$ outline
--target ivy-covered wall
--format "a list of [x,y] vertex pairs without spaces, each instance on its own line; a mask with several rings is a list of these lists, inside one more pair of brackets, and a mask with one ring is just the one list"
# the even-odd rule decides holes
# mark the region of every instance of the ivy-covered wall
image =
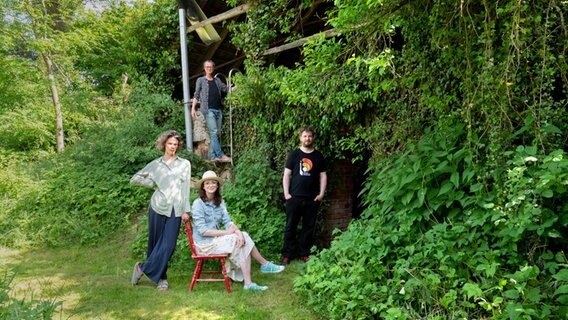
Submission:
[[355,164],[370,159],[361,197],[365,207],[360,219],[352,221],[349,228],[308,264],[306,273],[297,280],[296,288],[315,309],[330,319],[444,319],[465,318],[558,319],[567,317],[568,274],[566,254],[568,225],[567,182],[568,111],[567,104],[568,83],[566,5],[563,1],[456,1],[336,0],[327,21],[341,35],[309,41],[303,48],[303,60],[293,69],[268,65],[258,53],[269,46],[273,31],[290,22],[267,4],[259,3],[234,38],[247,55],[247,74],[237,79],[240,93],[235,94],[237,141],[240,150],[255,150],[278,172],[287,152],[297,144],[295,130],[306,123],[317,128],[317,147],[337,162],[347,159]]

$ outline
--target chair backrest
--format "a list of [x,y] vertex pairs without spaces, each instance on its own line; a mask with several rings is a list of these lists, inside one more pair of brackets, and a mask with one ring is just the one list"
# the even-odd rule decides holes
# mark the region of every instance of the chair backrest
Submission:
[[189,221],[185,222],[185,228],[188,239],[189,245],[193,256],[198,256],[197,249],[196,251],[195,245],[193,240],[192,227],[191,222],[192,224],[192,220],[191,215]]

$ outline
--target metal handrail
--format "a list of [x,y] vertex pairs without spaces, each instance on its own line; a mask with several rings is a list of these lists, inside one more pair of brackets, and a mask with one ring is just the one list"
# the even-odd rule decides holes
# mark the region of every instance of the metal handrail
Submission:
[[[231,165],[233,165],[233,158],[234,154],[233,151],[233,130],[232,109],[232,103],[230,99],[229,100],[229,114],[230,134],[230,143],[231,161]],[[232,83],[231,79],[234,72],[239,72],[241,71],[235,68],[233,68],[229,71],[229,75],[227,79],[227,83],[228,87],[232,89]],[[233,92],[230,89],[228,95],[229,95]]]
[[219,78],[221,75],[225,80],[226,83],[227,81],[227,76],[226,78],[225,74],[221,73],[217,73],[213,76],[216,78]]

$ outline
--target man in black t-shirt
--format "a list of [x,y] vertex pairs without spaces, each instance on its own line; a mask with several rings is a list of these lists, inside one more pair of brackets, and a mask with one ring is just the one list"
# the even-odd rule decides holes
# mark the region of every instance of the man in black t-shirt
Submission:
[[[314,130],[309,127],[302,127],[300,131],[300,147],[289,154],[285,166],[282,183],[286,202],[286,225],[284,237],[284,244],[282,250],[282,264],[288,264],[292,258],[298,257],[305,262],[309,259],[310,249],[314,242],[313,237],[317,213],[327,185],[327,165],[323,154],[313,148]],[[297,229],[301,219],[303,227],[296,238]]]

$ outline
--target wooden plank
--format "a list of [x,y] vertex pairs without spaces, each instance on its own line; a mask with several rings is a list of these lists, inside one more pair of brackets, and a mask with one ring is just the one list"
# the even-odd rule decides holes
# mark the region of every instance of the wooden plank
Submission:
[[222,29],[220,36],[221,40],[210,46],[206,53],[199,59],[203,62],[197,64],[191,72],[193,74],[203,72],[203,68],[202,63],[206,61],[212,59],[212,58],[225,39],[228,34],[228,30],[226,29]]
[[253,5],[249,3],[246,3],[218,15],[211,17],[207,19],[193,24],[187,28],[187,33],[193,32],[199,28],[205,27],[206,25],[221,22],[226,20],[240,15],[244,13],[249,10]]
[[323,34],[324,37],[328,38],[339,34],[335,29],[330,29],[323,32],[322,32],[294,41],[293,42],[276,47],[271,48],[263,52],[263,55],[268,55],[278,53],[294,48],[301,46],[307,42],[308,40],[319,37]]

